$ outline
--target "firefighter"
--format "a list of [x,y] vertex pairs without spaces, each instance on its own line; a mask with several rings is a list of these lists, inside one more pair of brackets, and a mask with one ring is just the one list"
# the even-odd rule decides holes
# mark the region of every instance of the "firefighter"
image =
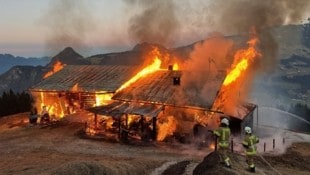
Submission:
[[250,127],[246,126],[244,129],[245,133],[245,137],[242,143],[244,147],[246,150],[246,161],[248,165],[251,172],[255,172],[254,157],[257,153],[257,149],[256,145],[259,141],[258,137],[253,134],[252,133],[252,129]]
[[231,131],[229,127],[229,121],[227,118],[223,118],[221,121],[220,127],[217,129],[213,131],[213,135],[214,133],[217,137],[218,141],[218,145],[220,157],[221,161],[224,161],[226,166],[227,167],[231,168],[231,164],[230,159],[227,154],[228,153],[229,145],[229,140],[231,133]]

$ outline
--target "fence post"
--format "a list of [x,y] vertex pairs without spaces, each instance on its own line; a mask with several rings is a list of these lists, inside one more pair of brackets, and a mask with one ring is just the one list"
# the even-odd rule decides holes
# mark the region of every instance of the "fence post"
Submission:
[[266,143],[264,141],[264,153],[266,150]]
[[275,139],[273,139],[273,149],[275,149]]
[[285,138],[283,138],[283,144],[285,144]]
[[215,150],[214,150],[216,153],[217,149],[217,136],[214,135],[213,138],[214,136],[215,144],[215,148],[214,146]]

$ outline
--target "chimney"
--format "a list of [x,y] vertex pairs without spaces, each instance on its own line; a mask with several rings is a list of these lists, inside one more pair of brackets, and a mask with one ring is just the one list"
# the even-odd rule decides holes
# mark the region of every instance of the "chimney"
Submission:
[[173,77],[173,85],[178,86],[180,85],[181,81],[180,77]]

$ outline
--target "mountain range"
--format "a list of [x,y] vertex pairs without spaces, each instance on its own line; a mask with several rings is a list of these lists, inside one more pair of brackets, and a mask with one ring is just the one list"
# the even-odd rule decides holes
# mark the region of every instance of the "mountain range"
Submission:
[[[281,26],[270,29],[278,45],[279,55],[278,57],[279,63],[274,72],[257,79],[255,86],[255,93],[261,93],[272,94],[284,91],[291,98],[298,98],[310,104],[310,83],[306,83],[310,80],[310,24],[305,24],[303,25],[293,25]],[[9,61],[15,58],[20,66],[14,66],[6,72],[0,75],[0,93],[12,89],[13,91],[20,92],[28,89],[28,88],[42,80],[44,74],[51,70],[54,64],[58,61],[64,64],[71,65],[96,64],[105,65],[141,65],[143,62],[143,55],[152,49],[152,44],[146,43],[142,43],[137,45],[130,51],[120,52],[94,55],[86,58],[77,53],[70,47],[66,48],[54,57],[50,58],[45,57],[40,59],[31,58],[25,59],[6,54],[4,55],[0,55],[0,61],[1,65],[7,65]],[[167,49],[160,45],[156,45],[160,50],[174,54],[184,60],[189,57],[190,52],[193,51],[195,43],[189,45],[171,49]],[[242,37],[236,36],[228,37],[237,42],[243,39]],[[260,99],[254,99],[255,103],[260,103]],[[293,92],[290,88],[294,85]],[[30,64],[35,66],[25,66]],[[273,90],[279,88],[279,91]],[[285,86],[283,86],[283,82],[285,82]],[[270,98],[270,95],[266,95]]]
[[18,56],[16,56],[16,57],[10,54],[0,54],[0,74],[1,74],[9,70],[11,67],[19,65],[37,66],[42,65],[40,66],[44,66],[50,62],[51,58],[47,57],[35,58],[34,57],[26,58]]

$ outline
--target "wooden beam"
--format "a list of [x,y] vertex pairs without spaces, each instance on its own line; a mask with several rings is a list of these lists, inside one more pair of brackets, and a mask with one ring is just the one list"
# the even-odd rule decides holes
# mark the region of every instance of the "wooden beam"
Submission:
[[157,124],[156,125],[157,121],[157,117],[153,117],[152,122],[153,120],[153,125],[152,138],[155,142],[157,138],[157,126],[156,128]]
[[97,113],[93,113],[95,114],[94,117],[95,129],[97,129],[97,124],[98,120],[97,122],[98,118]]
[[119,116],[118,121],[119,122],[118,127],[118,136],[120,140],[121,137],[121,116]]

